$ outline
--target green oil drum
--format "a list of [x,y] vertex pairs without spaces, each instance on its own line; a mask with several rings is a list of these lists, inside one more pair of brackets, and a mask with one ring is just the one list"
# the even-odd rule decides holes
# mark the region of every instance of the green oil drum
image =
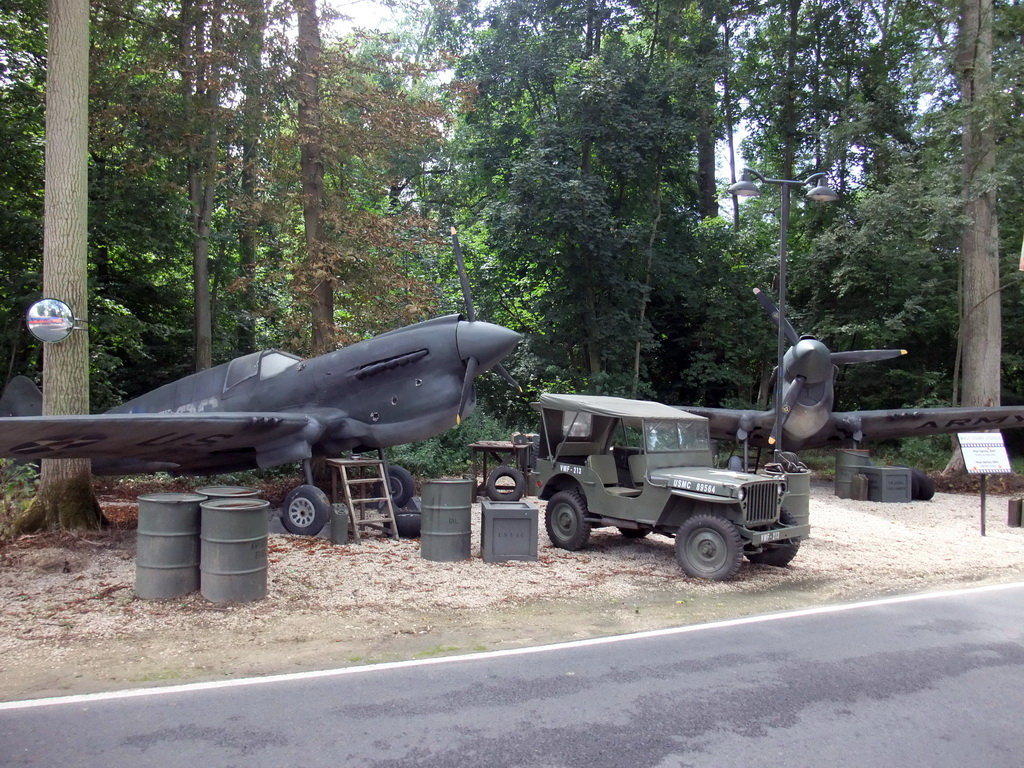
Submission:
[[861,473],[862,467],[871,466],[869,451],[860,449],[842,449],[836,451],[835,468],[835,494],[838,498],[851,499],[852,495],[851,485],[853,476]]
[[805,471],[803,472],[786,472],[786,477],[788,490],[783,504],[796,525],[803,525],[809,523],[809,501],[811,472]]
[[200,592],[210,602],[248,602],[264,598],[267,593],[267,566],[268,511],[269,501],[250,498],[217,498],[201,502]]
[[200,582],[200,505],[207,497],[194,493],[155,493],[140,496],[137,533],[136,582],[135,590],[138,597],[146,599],[179,597],[198,590]]
[[445,479],[424,481],[422,492],[422,511],[420,537],[422,558],[431,561],[448,562],[468,559],[470,555],[471,537],[471,498],[473,481],[465,479]]

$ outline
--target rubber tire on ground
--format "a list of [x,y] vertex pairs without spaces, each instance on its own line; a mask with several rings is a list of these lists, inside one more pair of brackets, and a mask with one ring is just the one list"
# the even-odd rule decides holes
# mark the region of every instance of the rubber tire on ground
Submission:
[[293,534],[315,536],[321,532],[329,517],[331,505],[327,496],[319,487],[308,485],[301,485],[289,492],[285,499],[280,513],[282,524],[287,531]]
[[910,496],[911,500],[918,500],[921,492],[920,489],[920,477],[914,469],[903,465],[896,465],[897,468],[906,468],[910,474],[909,480],[910,488]]
[[934,496],[935,492],[935,482],[929,475],[922,470],[911,467],[911,473],[913,492],[912,498],[915,500],[930,501]]
[[[503,463],[491,471],[486,478],[485,487],[485,493],[490,500],[497,501],[517,501],[521,499],[527,490],[527,480],[523,473],[517,468]],[[500,484],[502,480],[511,480],[513,485]]]
[[896,465],[900,468],[905,468],[909,470],[910,474],[910,482],[911,500],[931,500],[935,492],[935,483],[925,472],[919,469],[908,467],[904,465]]
[[555,547],[571,551],[582,550],[588,543],[592,527],[586,520],[586,501],[577,490],[556,492],[548,502],[545,515],[545,525],[550,540]]
[[422,517],[420,512],[395,512],[395,522],[399,538],[408,539],[420,538],[421,532]]
[[[797,537],[774,544],[769,544],[759,553],[747,553],[746,558],[753,563],[777,567],[785,567],[793,560],[798,553],[801,539]],[[792,525],[796,523],[787,510],[783,509],[780,516],[780,522],[785,525]]]
[[619,531],[624,538],[637,540],[645,538],[651,532],[650,529],[642,529],[618,528]]
[[[387,474],[389,481],[389,488],[395,510],[403,508],[410,502],[414,495],[415,491],[414,479],[411,473],[403,467],[396,465],[387,465]],[[377,483],[375,492],[378,496],[382,496],[382,488]]]
[[743,560],[743,542],[735,526],[725,518],[714,514],[696,514],[685,521],[676,532],[675,547],[677,561],[684,572],[691,577],[717,581],[727,580],[736,574]]

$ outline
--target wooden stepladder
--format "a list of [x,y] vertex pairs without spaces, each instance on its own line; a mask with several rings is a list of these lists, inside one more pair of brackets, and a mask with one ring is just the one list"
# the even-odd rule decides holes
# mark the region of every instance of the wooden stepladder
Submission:
[[[327,466],[332,467],[332,502],[343,501],[348,511],[351,529],[355,543],[361,543],[362,529],[374,529],[398,539],[398,534],[390,488],[383,458],[379,457],[375,459],[363,458],[326,459]],[[339,485],[343,495],[342,499],[338,498]]]

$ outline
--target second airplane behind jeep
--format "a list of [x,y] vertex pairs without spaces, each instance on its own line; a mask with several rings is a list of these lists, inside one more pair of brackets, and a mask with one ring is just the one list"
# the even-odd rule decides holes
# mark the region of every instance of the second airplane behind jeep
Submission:
[[714,469],[707,420],[662,404],[611,397],[545,394],[536,405],[542,416],[540,452],[536,468],[540,483],[539,497],[547,500],[546,528],[553,545],[574,551],[586,547],[592,527],[614,526],[629,538],[642,538],[653,531],[674,536],[676,557],[684,573],[697,578],[724,580],[736,575],[744,556],[753,562],[784,567],[797,555],[800,539],[809,535],[809,524],[797,525],[782,506],[787,487],[784,475],[766,476]]

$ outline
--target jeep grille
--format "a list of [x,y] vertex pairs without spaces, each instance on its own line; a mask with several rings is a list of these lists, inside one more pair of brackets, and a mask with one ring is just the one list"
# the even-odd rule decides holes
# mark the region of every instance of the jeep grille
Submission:
[[746,495],[744,502],[744,509],[747,527],[776,522],[778,514],[778,483],[771,481],[750,483],[745,485]]

